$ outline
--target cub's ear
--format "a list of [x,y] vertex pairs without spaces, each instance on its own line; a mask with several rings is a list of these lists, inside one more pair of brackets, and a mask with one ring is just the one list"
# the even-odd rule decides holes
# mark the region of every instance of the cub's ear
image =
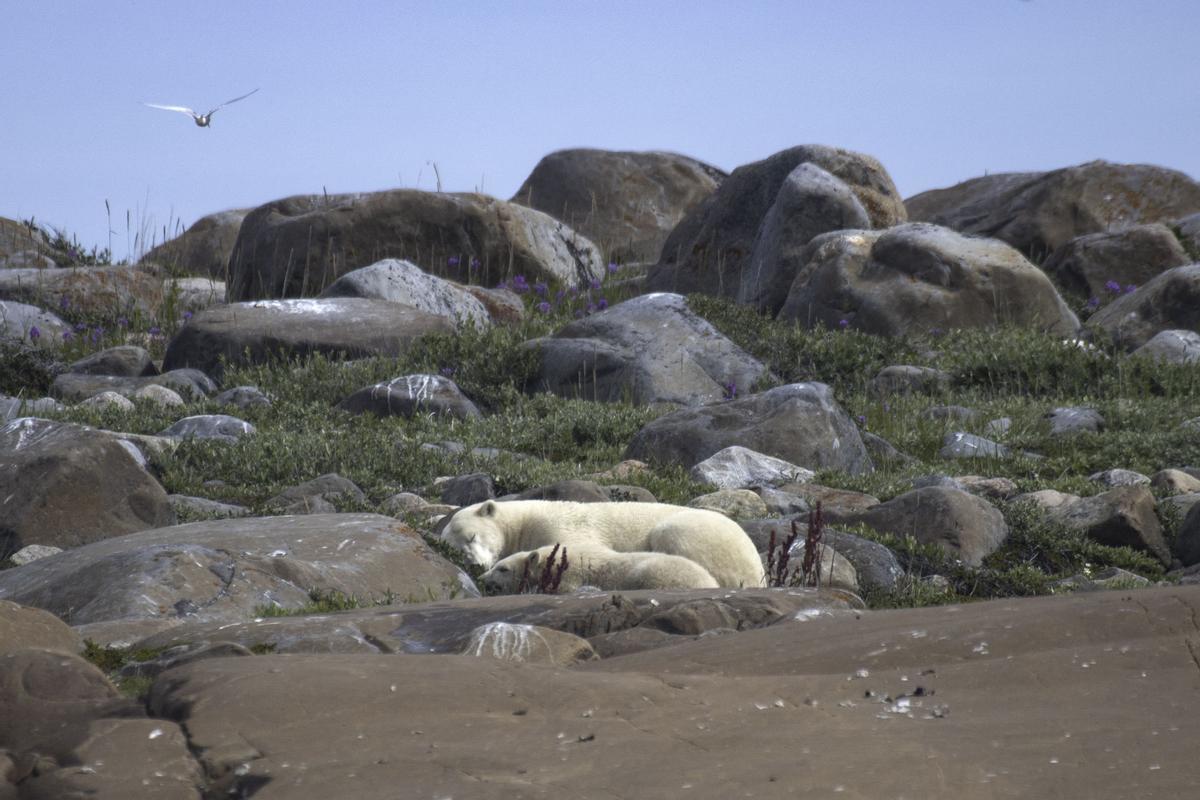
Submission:
[[486,517],[494,516],[496,512],[496,502],[489,500],[482,504],[478,510],[477,515]]
[[529,567],[532,568],[536,567],[540,560],[540,553],[536,550],[532,550],[526,560]]

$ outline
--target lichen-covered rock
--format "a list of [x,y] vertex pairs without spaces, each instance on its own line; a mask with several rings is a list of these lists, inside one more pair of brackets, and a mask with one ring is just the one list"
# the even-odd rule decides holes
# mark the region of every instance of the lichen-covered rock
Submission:
[[1068,308],[1045,274],[1011,247],[997,240],[968,238],[950,229],[922,223],[910,223],[882,231],[846,231],[824,234],[810,242],[802,259],[806,264],[797,275],[778,317],[810,327],[820,324],[828,328],[848,327],[883,336],[897,336],[937,329],[993,328],[1011,324],[1071,336],[1079,327],[1078,317]]
[[967,234],[999,238],[1025,255],[1039,261],[1077,236],[1143,223],[1166,221],[1200,210],[1200,185],[1182,172],[1149,165],[1131,165],[1096,161],[1047,172],[995,174],[971,179],[948,188],[924,192],[904,201],[911,219],[941,224]]
[[[649,290],[685,293],[696,292],[736,298],[741,291],[743,273],[748,270],[763,224],[789,176],[804,163],[819,168],[849,189],[868,216],[872,228],[885,228],[906,220],[905,208],[888,173],[875,158],[848,150],[818,145],[804,145],[784,150],[766,159],[739,167],[709,196],[677,225],[663,246],[660,259],[646,276]],[[834,226],[855,216],[842,202],[830,204],[831,213],[822,213],[820,225]],[[824,193],[826,200],[844,194],[839,190]],[[815,231],[814,225],[801,225],[805,231]],[[784,207],[791,208],[793,204],[785,196]]]
[[612,151],[584,148],[555,151],[541,159],[510,201],[534,208],[560,220],[600,246],[609,257],[622,261],[649,262],[657,259],[667,236],[683,216],[714,192],[726,175],[721,170],[688,157],[672,153]]

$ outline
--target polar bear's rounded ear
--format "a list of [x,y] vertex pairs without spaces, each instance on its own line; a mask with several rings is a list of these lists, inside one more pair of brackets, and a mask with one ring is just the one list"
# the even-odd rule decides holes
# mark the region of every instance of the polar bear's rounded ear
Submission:
[[496,512],[496,502],[489,500],[483,503],[477,512],[479,516],[494,516]]
[[531,569],[535,568],[538,564],[540,560],[540,553],[536,550],[532,550],[529,554],[526,560],[527,565]]

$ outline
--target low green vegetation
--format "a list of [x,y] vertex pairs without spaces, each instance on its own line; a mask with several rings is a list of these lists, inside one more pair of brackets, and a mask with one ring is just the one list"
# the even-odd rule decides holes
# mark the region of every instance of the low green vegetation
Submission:
[[[487,471],[502,494],[607,471],[620,461],[633,434],[668,409],[561,398],[535,392],[536,356],[523,342],[553,332],[576,316],[622,300],[628,290],[599,288],[559,298],[557,287],[526,287],[527,319],[519,325],[426,337],[403,356],[346,362],[318,355],[251,366],[228,365],[223,384],[258,386],[274,403],[237,412],[258,430],[234,444],[188,441],[152,460],[151,466],[168,491],[248,506],[254,513],[266,513],[266,501],[286,488],[333,471],[355,482],[366,493],[366,501],[338,501],[341,510],[386,512],[385,500],[400,491],[413,491],[435,501],[434,478]],[[816,482],[889,499],[909,489],[914,477],[936,473],[1010,478],[1022,492],[1049,488],[1083,495],[1101,491],[1086,476],[1116,466],[1151,473],[1166,467],[1200,465],[1200,436],[1179,426],[1200,408],[1200,367],[1159,365],[1130,357],[1101,343],[1085,344],[1027,330],[930,332],[909,338],[884,338],[849,330],[809,330],[772,320],[726,300],[692,295],[691,308],[769,368],[754,387],[738,387],[737,394],[801,380],[826,382],[861,429],[879,435],[917,462],[883,463],[870,475],[820,472]],[[1008,543],[978,568],[962,568],[938,549],[864,530],[863,534],[893,548],[913,576],[903,590],[867,598],[878,607],[1045,593],[1061,578],[1115,565],[1152,579],[1162,577],[1162,567],[1139,552],[1103,547],[1043,521],[1026,507],[1004,507],[1011,531]],[[364,386],[414,372],[449,375],[486,413],[479,420],[355,415],[335,410],[336,403]],[[133,411],[67,409],[58,418],[116,430],[153,435],[185,414],[230,412],[209,400],[191,402],[185,412],[139,403]],[[0,359],[0,391],[30,397],[45,392],[63,357],[9,348]],[[880,369],[897,364],[937,367],[949,376],[945,384],[928,393],[878,399],[868,392],[868,382]],[[708,490],[677,467],[636,471],[611,482],[643,487],[664,502],[684,503]],[[997,439],[1015,451],[1032,451],[1043,457],[944,461],[938,453],[950,431],[966,431]],[[1107,420],[1103,431],[1051,437],[1045,414],[1058,406],[1089,406]],[[373,605],[380,601],[315,591],[310,604],[299,610],[259,609],[261,615],[319,613]],[[967,421],[938,420],[925,412],[934,405],[960,405],[977,412]],[[1009,419],[1005,434],[990,433],[990,420]],[[498,449],[495,457],[471,454],[475,447]],[[411,521],[428,533],[427,520],[416,514]],[[447,441],[466,446],[459,452],[438,446]],[[1169,533],[1179,522],[1163,517]]]

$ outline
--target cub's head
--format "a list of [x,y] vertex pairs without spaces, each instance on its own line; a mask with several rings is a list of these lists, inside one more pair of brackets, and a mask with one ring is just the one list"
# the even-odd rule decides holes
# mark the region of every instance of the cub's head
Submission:
[[506,548],[506,536],[498,524],[497,516],[500,512],[495,501],[489,500],[482,503],[466,507],[454,513],[440,535],[441,541],[463,551],[469,563],[486,568],[491,568]]
[[514,553],[498,561],[480,577],[479,582],[487,594],[512,594],[517,592],[527,564],[530,574],[536,574],[535,566],[539,558],[538,550]]

